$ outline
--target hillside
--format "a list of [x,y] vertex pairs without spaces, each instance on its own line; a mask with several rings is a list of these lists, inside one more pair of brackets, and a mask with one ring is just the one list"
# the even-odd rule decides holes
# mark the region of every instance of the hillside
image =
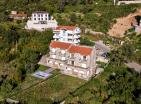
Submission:
[[116,23],[110,28],[112,29],[109,29],[108,33],[110,36],[119,37],[123,37],[125,33],[128,29],[132,28],[132,24],[137,24],[136,21],[135,17],[137,16],[141,16],[141,9],[139,9],[134,13],[132,13],[125,17],[123,17],[116,19]]
[[113,4],[112,0],[69,0],[13,0],[2,0],[0,3],[1,8],[0,9],[0,16],[5,18],[0,18],[0,21],[6,21],[6,19],[11,10],[24,11],[28,13],[29,15],[34,11],[39,11],[39,10],[43,11],[47,11],[55,16],[60,25],[74,25],[78,24],[82,29],[85,28],[89,28],[95,31],[107,33],[109,28],[111,27],[111,25],[115,20],[117,18],[121,17],[126,16],[130,13],[135,11],[137,8],[141,7],[141,5],[140,4],[136,5],[115,6]]
[[[141,64],[141,35],[131,34],[122,39],[114,38],[120,36],[130,27],[131,23],[134,19],[132,17],[138,14],[138,12],[134,12],[139,8],[141,8],[141,4],[135,5],[128,5],[114,6],[112,2],[114,0],[0,0],[0,67],[0,102],[2,99],[4,103],[6,98],[11,98],[15,100],[19,100],[23,104],[58,104],[65,100],[67,104],[134,104],[141,104],[141,84],[140,75],[131,69],[127,67],[124,63],[128,61],[134,61]],[[103,68],[104,72],[100,75],[96,77],[95,76],[87,82],[80,79],[69,76],[66,76],[60,73],[59,70],[54,70],[51,74],[53,75],[45,80],[33,77],[33,73],[38,70],[48,70],[48,67],[41,66],[37,64],[42,56],[49,53],[49,45],[53,37],[53,30],[47,30],[43,32],[39,32],[34,30],[28,31],[22,28],[25,26],[26,20],[18,22],[8,20],[8,14],[13,10],[20,11],[24,11],[30,16],[32,12],[37,11],[46,11],[55,17],[60,25],[75,25],[79,26],[82,30],[81,36],[82,36],[80,44],[86,45],[93,46],[95,40],[101,40],[111,46],[113,50],[105,56],[110,60],[108,64],[98,62],[99,67]],[[110,28],[110,36],[106,35],[100,35],[96,36],[91,34],[85,34],[83,31],[86,29],[99,32],[107,34],[107,33]],[[123,40],[123,45],[119,44]],[[109,37],[114,36],[116,37]]]

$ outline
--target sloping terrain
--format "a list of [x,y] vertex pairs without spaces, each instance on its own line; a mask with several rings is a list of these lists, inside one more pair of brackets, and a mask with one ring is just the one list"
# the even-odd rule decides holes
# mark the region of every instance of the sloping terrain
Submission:
[[141,9],[138,10],[134,13],[132,13],[125,17],[122,17],[117,19],[115,24],[110,28],[112,29],[109,29],[108,33],[110,36],[117,37],[123,37],[125,32],[132,27],[132,24],[136,24],[136,21],[135,16],[141,16]]

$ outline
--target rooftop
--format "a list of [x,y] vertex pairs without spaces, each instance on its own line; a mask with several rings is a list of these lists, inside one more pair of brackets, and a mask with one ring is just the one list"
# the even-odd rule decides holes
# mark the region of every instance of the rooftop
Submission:
[[86,56],[91,54],[92,50],[92,48],[84,46],[73,45],[67,50],[71,53],[78,53],[82,55],[85,55]]
[[60,42],[56,41],[52,41],[50,45],[50,47],[54,48],[67,49],[69,49],[67,50],[71,53],[78,53],[85,56],[90,55],[92,51],[92,48],[91,47],[76,45],[68,43]]
[[23,13],[19,13],[17,14],[10,14],[11,16],[20,17],[27,17],[27,14]]
[[71,30],[71,31],[75,29],[77,27],[73,26],[58,26],[58,28],[57,26],[55,30],[60,30],[64,29],[67,30]]
[[67,49],[72,45],[70,43],[66,43],[62,42],[53,41],[50,43],[50,47],[54,48]]

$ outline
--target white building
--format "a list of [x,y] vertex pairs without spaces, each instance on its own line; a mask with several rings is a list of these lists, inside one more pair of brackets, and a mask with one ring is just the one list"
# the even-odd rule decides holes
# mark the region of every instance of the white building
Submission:
[[42,11],[38,11],[33,13],[32,14],[32,15],[27,22],[26,27],[25,25],[25,29],[33,29],[37,30],[42,31],[48,28],[52,28],[53,29],[57,27],[57,22],[53,17],[49,15],[49,13]]
[[[117,0],[117,5],[128,4],[137,4],[141,3],[141,0]],[[116,2],[116,1],[115,0],[115,2]]]
[[45,64],[41,64],[43,65],[51,67],[56,69],[60,69],[62,74],[68,75],[76,77],[87,80],[91,78],[94,74],[95,76],[96,68],[96,51],[95,47],[91,47],[79,45],[72,44],[64,42],[52,41],[50,44],[49,48],[50,48],[49,56],[46,57],[46,59]]
[[55,27],[57,28],[53,30],[54,36],[53,37],[55,41],[65,42],[75,44],[79,44],[80,40],[80,35],[81,31],[80,28],[73,26],[57,26],[59,27]]

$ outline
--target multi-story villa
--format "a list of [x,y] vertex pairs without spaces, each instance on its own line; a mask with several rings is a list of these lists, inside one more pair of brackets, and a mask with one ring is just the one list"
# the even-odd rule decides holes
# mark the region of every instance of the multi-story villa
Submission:
[[68,75],[76,77],[87,80],[93,75],[95,74],[96,70],[96,51],[94,47],[92,49],[92,47],[76,45],[69,43],[60,42],[56,41],[52,41],[50,44],[50,50],[49,57],[46,58],[46,65],[53,68],[57,68],[61,70],[62,73]]
[[9,16],[10,19],[15,20],[23,20],[27,18],[27,14],[24,12],[11,11],[10,15]]
[[79,28],[75,26],[57,26],[59,27],[55,27],[57,28],[53,30],[54,36],[53,37],[55,41],[65,42],[75,44],[79,44],[80,40],[80,35],[81,31],[80,28]]
[[53,29],[57,27],[57,22],[53,17],[49,15],[49,13],[42,11],[38,11],[33,13],[32,14],[32,15],[27,22],[26,27],[25,25],[25,29],[33,29],[37,30],[42,31],[48,28],[52,28]]

